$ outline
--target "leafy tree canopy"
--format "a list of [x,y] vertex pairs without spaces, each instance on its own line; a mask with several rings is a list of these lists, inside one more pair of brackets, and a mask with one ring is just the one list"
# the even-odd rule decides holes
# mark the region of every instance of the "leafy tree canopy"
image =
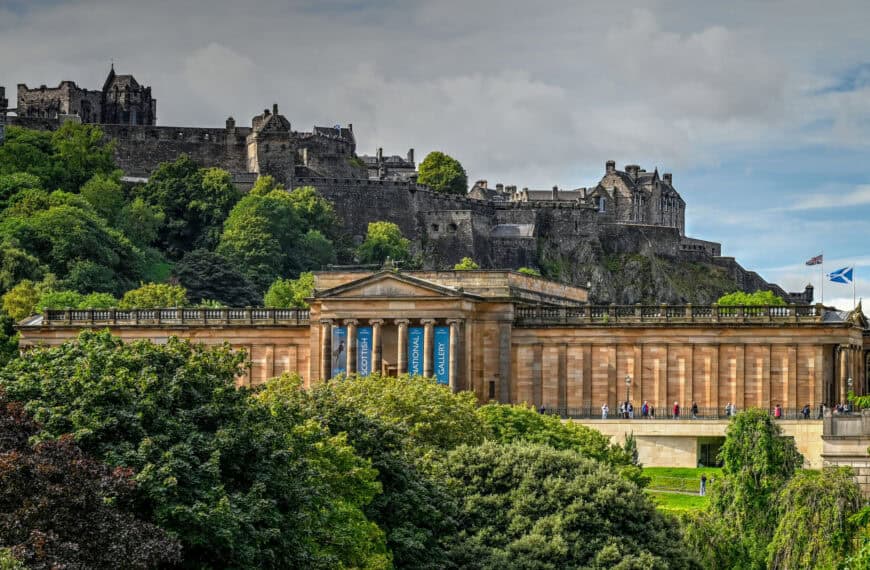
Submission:
[[246,356],[225,347],[208,347],[172,338],[162,345],[145,342],[126,343],[105,333],[84,332],[74,341],[56,348],[30,351],[0,372],[0,385],[10,397],[23,402],[43,427],[42,440],[70,433],[83,450],[112,465],[136,471],[135,513],[169,531],[182,542],[185,568],[231,567],[236,568],[387,568],[391,564],[382,532],[364,516],[363,509],[381,488],[369,463],[355,455],[343,436],[332,435],[290,401],[275,407],[252,397],[247,389],[234,386]]
[[69,436],[32,445],[29,440],[38,435],[37,427],[20,406],[0,396],[0,494],[0,543],[9,548],[7,556],[26,563],[29,568],[47,569],[60,568],[115,568],[122,560],[124,567],[145,569],[179,561],[180,545],[163,531],[125,511],[132,508],[132,496],[136,486],[131,470],[110,468],[84,455]]
[[770,291],[756,291],[750,294],[739,291],[722,296],[718,299],[717,304],[721,306],[782,306],[786,305],[784,300]]
[[164,215],[164,228],[156,241],[170,259],[180,259],[185,252],[202,247],[212,249],[217,244],[223,222],[241,195],[233,185],[230,174],[220,169],[201,169],[185,154],[173,162],[161,164],[150,177],[148,183],[134,189],[133,198],[138,197]]
[[481,268],[472,258],[468,257],[463,257],[460,262],[454,265],[453,270],[476,270]]
[[278,279],[271,284],[264,297],[264,306],[274,308],[307,308],[308,304],[305,299],[310,298],[314,293],[314,275],[310,272],[303,272],[298,279]]
[[419,166],[418,182],[429,187],[438,192],[461,195],[465,195],[468,190],[468,181],[466,172],[459,161],[442,152],[434,151],[428,154]]
[[121,211],[125,203],[124,193],[120,183],[120,171],[110,175],[96,174],[81,187],[80,194],[106,221],[115,226]]
[[118,307],[124,309],[137,309],[183,307],[188,304],[187,290],[183,286],[161,283],[147,283],[138,288],[126,292],[120,301]]
[[450,488],[459,496],[458,535],[451,543],[450,556],[456,567],[472,569],[573,568],[695,568],[683,547],[677,524],[663,517],[640,488],[616,474],[609,468],[569,450],[558,451],[548,446],[523,443],[507,445],[488,442],[476,447],[462,446],[449,453],[443,467]]
[[261,300],[256,289],[240,271],[220,254],[202,249],[187,253],[173,268],[173,275],[187,291],[187,297],[193,301],[208,299],[232,306],[239,307],[259,305]]
[[357,255],[361,263],[375,263],[382,264],[389,258],[394,261],[406,261],[410,259],[410,241],[403,236],[398,226],[390,222],[369,222],[365,241],[357,248]]
[[15,172],[10,174],[0,175],[0,208],[5,208],[10,198],[19,192],[26,189],[39,190],[43,189],[41,180],[38,176],[24,172]]

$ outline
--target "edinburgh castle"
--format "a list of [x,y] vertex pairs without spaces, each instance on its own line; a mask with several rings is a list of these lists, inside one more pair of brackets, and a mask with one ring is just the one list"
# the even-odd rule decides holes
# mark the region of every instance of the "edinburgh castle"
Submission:
[[[117,75],[113,67],[100,90],[82,89],[72,81],[63,81],[56,87],[18,85],[16,108],[11,107],[0,86],[0,143],[5,125],[52,131],[65,121],[99,124],[106,137],[114,141],[117,162],[130,183],[145,181],[158,165],[186,154],[203,167],[220,167],[230,172],[239,188],[249,189],[259,175],[270,175],[288,187],[313,186],[334,204],[350,237],[361,242],[369,222],[383,220],[396,223],[412,242],[426,269],[448,269],[465,256],[488,268],[536,267],[553,279],[590,287],[594,300],[610,302],[711,302],[727,289],[770,290],[794,302],[812,302],[812,287],[801,293],[788,293],[738,264],[733,258],[723,257],[720,244],[685,236],[686,204],[674,186],[674,175],[627,164],[620,170],[613,160],[606,161],[602,178],[588,187],[536,189],[477,181],[465,196],[437,193],[419,184],[413,148],[403,156],[385,155],[380,147],[374,156],[358,155],[353,126],[314,126],[310,131],[296,130],[275,104],[252,119],[249,126],[237,125],[233,117],[226,118],[223,128],[158,126],[156,98],[131,75]],[[699,266],[717,277],[707,289],[683,286],[694,281]],[[662,260],[680,279],[660,273],[649,259]],[[644,275],[646,284],[637,283],[618,275]]]

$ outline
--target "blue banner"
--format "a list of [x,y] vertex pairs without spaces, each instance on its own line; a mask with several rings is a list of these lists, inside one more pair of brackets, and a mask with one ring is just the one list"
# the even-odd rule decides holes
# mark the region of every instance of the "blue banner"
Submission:
[[331,367],[332,365],[331,376],[334,377],[346,373],[347,353],[347,332],[346,327],[332,327],[332,338]]
[[361,376],[368,376],[373,372],[372,367],[372,327],[368,326],[362,326],[357,329],[357,373]]
[[411,375],[423,375],[424,334],[424,327],[408,327],[408,373]]
[[442,326],[438,326],[434,328],[434,374],[438,384],[449,384],[449,363],[450,355],[449,351],[450,327]]

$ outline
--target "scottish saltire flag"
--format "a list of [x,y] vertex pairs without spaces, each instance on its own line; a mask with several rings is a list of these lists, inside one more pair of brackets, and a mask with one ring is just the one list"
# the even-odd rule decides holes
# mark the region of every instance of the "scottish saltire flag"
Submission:
[[853,267],[844,267],[828,274],[828,277],[831,282],[846,284],[852,283],[853,279]]
[[807,260],[805,263],[808,266],[818,265],[823,263],[823,255],[821,254]]

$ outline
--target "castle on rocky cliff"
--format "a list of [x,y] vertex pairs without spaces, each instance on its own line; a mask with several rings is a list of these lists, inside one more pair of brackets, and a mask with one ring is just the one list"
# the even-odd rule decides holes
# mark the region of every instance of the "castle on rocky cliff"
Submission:
[[[492,189],[484,179],[476,182],[465,197],[438,193],[418,184],[413,148],[404,155],[385,156],[380,147],[374,156],[357,154],[353,125],[315,126],[309,131],[297,131],[275,105],[252,118],[250,126],[238,126],[231,116],[220,129],[157,125],[156,102],[149,87],[142,87],[132,75],[117,75],[113,67],[101,90],[84,90],[71,81],[62,81],[57,88],[17,86],[17,108],[11,109],[0,86],[0,144],[5,124],[52,131],[68,120],[100,125],[106,137],[114,141],[117,163],[131,181],[147,179],[157,166],[185,154],[204,167],[220,167],[230,172],[239,188],[250,188],[259,175],[270,175],[289,187],[311,185],[332,202],[353,239],[361,242],[370,221],[394,221],[415,246],[428,269],[448,268],[467,255],[488,268],[562,267],[561,279],[583,285],[603,280],[597,267],[608,254],[653,254],[681,262],[705,263],[720,267],[743,291],[769,290],[797,302],[812,302],[812,289],[790,294],[721,254],[721,244],[685,236],[685,202],[674,187],[672,173],[649,172],[633,164],[618,170],[614,161],[608,159],[601,179],[591,187],[539,190],[499,184]],[[598,301],[638,302],[629,295],[616,298],[600,289]]]

